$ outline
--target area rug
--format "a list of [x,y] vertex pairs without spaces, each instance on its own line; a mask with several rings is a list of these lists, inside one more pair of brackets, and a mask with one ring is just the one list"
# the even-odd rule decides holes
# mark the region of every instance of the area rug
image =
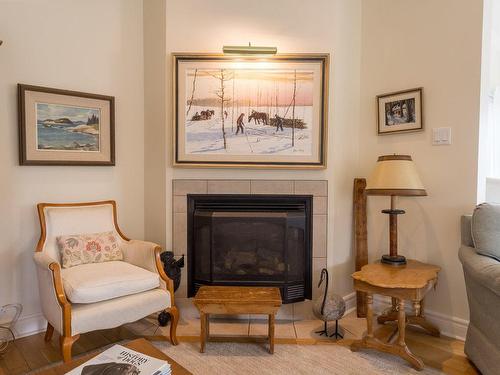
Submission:
[[427,367],[422,371],[418,371],[410,367],[407,362],[395,356],[385,354],[372,351],[351,352],[349,348],[339,345],[276,345],[274,354],[270,355],[262,345],[249,343],[228,343],[212,342],[208,343],[205,354],[199,353],[199,343],[182,342],[177,346],[173,346],[166,343],[157,342],[153,344],[195,375],[209,375],[213,374],[222,375],[230,374],[245,375],[275,375],[284,374],[288,375],[297,374],[312,375],[321,374],[366,375],[427,374],[432,375],[441,373],[440,371]]

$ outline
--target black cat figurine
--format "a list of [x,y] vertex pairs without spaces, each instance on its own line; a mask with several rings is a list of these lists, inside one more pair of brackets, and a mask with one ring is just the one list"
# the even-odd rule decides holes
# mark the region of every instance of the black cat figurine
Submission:
[[160,256],[161,259],[164,266],[164,270],[168,277],[174,281],[174,291],[176,291],[180,285],[181,277],[181,270],[184,266],[184,256],[183,254],[179,260],[175,260],[173,252],[169,251],[164,251]]
[[[174,292],[179,288],[181,279],[181,270],[184,266],[184,256],[183,254],[179,260],[175,260],[173,252],[169,251],[165,251],[159,256],[164,266],[164,270],[168,277],[173,280],[174,284]],[[158,321],[161,326],[166,326],[170,319],[170,315],[162,311],[158,316]]]

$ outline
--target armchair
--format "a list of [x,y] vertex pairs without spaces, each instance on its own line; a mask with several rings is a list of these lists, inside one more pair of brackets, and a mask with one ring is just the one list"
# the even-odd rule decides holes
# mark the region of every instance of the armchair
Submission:
[[[153,243],[129,239],[118,228],[115,200],[98,202],[66,204],[41,203],[37,205],[41,229],[41,233],[34,256],[37,272],[40,296],[43,314],[48,322],[45,337],[46,342],[52,339],[54,330],[59,333],[62,353],[65,362],[71,361],[71,347],[81,333],[115,327],[138,320],[155,312],[164,311],[171,316],[170,340],[173,345],[177,345],[176,329],[179,317],[174,301],[174,289],[173,282],[164,272],[160,258],[161,247]],[[65,269],[61,267],[61,260],[56,240],[57,236],[66,235],[95,233],[113,231],[119,239],[124,261],[85,264]]]

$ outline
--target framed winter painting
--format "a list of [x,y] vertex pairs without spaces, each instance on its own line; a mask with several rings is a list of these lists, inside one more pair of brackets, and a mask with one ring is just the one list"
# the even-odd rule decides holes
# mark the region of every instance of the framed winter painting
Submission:
[[423,131],[422,108],[422,88],[406,90],[377,96],[378,119],[377,126],[377,131],[379,135],[407,132]]
[[191,53],[193,54],[173,54],[174,78],[174,165],[190,167],[324,168],[326,164],[328,73],[329,56],[325,54],[309,54],[277,55],[265,58]]

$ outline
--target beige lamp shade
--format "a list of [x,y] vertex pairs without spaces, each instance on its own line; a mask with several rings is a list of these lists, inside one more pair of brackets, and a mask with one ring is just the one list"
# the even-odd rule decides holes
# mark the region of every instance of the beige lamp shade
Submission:
[[366,193],[370,195],[420,196],[425,196],[427,194],[418,174],[414,163],[410,155],[386,155],[379,157],[375,168],[367,181]]

